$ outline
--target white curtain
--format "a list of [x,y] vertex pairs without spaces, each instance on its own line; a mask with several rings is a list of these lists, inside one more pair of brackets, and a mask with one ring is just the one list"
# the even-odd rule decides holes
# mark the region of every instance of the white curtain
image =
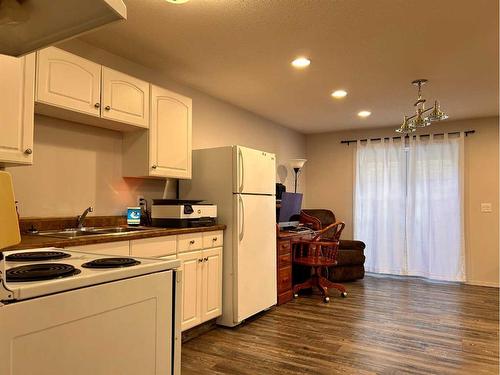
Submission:
[[355,238],[363,240],[366,244],[365,254],[366,258],[365,266],[368,272],[399,274],[403,273],[405,262],[403,249],[405,248],[405,200],[406,162],[403,144],[390,139],[389,141],[374,142],[368,141],[365,145],[358,141],[357,147],[355,201]]
[[366,268],[368,272],[421,276],[442,280],[464,281],[463,194],[463,135],[457,138],[449,138],[446,134],[443,139],[430,138],[425,140],[419,138],[411,139],[406,148],[403,142],[390,141],[358,143],[356,163],[355,206],[354,229],[356,238],[366,242]]
[[449,138],[446,134],[443,139],[436,139],[432,136],[428,139],[421,139],[417,136],[415,140],[410,141],[408,160],[408,185],[406,221],[407,225],[407,234],[408,274],[441,280],[458,281],[465,281],[464,259],[463,200],[463,135],[457,138]]

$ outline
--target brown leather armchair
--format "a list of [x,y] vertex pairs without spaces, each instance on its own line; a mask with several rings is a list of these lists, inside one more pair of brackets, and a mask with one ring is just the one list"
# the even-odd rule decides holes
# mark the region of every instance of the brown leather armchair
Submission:
[[[353,281],[364,277],[364,269],[365,255],[364,257],[365,242],[354,240],[342,240],[341,238],[338,250],[337,259],[337,265],[328,268],[328,279],[334,282]],[[311,227],[313,230],[320,230],[336,222],[336,217],[332,211],[325,209],[305,209],[301,211],[300,222]],[[330,236],[334,239],[336,232],[326,233],[322,237]]]

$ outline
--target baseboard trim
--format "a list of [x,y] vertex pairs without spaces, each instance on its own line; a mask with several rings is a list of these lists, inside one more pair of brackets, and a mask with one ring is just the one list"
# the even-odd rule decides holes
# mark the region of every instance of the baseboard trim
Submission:
[[498,283],[493,282],[479,281],[468,280],[467,282],[466,280],[466,284],[471,285],[489,287],[500,288],[500,284],[497,282]]
[[182,343],[185,343],[212,330],[216,328],[216,318],[213,319],[191,328],[183,332],[182,333]]

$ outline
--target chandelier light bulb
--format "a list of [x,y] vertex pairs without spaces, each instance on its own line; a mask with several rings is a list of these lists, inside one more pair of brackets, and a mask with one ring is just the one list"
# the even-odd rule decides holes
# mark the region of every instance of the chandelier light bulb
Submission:
[[422,108],[418,108],[417,111],[417,115],[412,123],[414,127],[425,127],[431,124],[431,122],[428,118],[423,116],[423,112],[424,110]]
[[398,129],[394,130],[399,133],[405,134],[412,133],[416,131],[416,129],[408,119],[407,115],[406,117],[405,115],[404,118],[402,125]]
[[440,106],[440,104],[436,99],[433,110],[430,115],[429,118],[431,121],[439,121],[444,120],[448,118],[448,115],[441,111]]

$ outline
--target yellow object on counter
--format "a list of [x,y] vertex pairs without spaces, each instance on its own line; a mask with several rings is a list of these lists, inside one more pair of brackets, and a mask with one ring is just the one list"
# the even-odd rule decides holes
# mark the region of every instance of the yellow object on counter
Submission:
[[6,172],[0,171],[0,250],[17,244],[21,241],[18,218],[16,208],[11,175]]

